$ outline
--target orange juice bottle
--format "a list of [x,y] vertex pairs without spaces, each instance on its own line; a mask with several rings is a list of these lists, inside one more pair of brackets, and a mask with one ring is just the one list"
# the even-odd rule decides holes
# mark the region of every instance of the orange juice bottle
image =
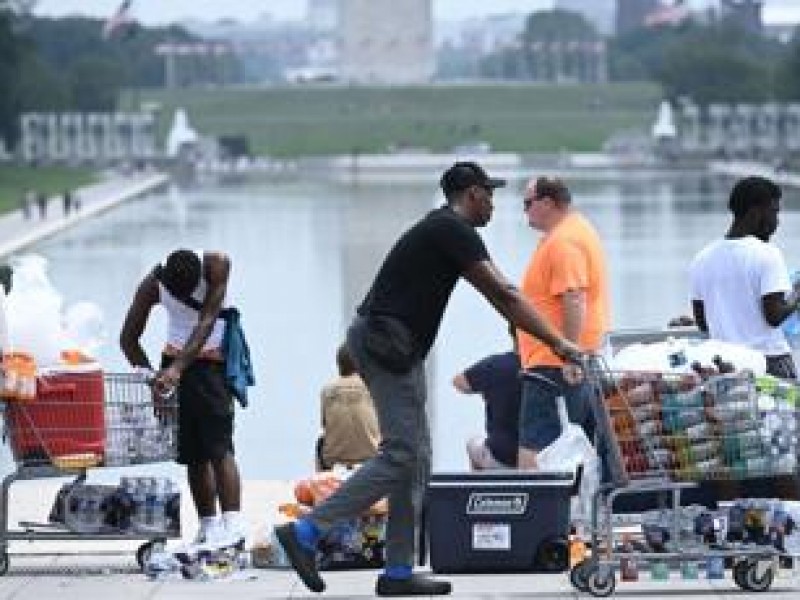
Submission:
[[20,363],[18,385],[18,400],[27,402],[35,400],[36,396],[36,365],[33,356],[25,353]]
[[3,370],[2,393],[2,398],[9,400],[16,399],[18,384],[18,371],[17,367],[18,363],[17,355],[14,353],[4,353],[3,357],[2,372]]
[[584,541],[578,535],[570,535],[569,542],[569,563],[571,568],[578,564],[586,558],[587,547]]

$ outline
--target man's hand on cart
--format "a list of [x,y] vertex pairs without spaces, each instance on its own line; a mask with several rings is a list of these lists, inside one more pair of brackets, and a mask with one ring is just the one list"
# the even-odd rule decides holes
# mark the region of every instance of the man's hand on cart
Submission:
[[143,368],[137,370],[151,389],[155,416],[162,422],[167,422],[173,420],[176,415],[175,396],[177,389],[177,383],[171,384],[171,375],[165,374],[168,369],[163,370],[157,373],[150,369]]
[[555,344],[552,348],[553,352],[562,359],[566,361],[562,368],[562,372],[567,383],[574,385],[581,382],[584,376],[584,366],[587,362],[589,357],[574,343],[562,337],[559,343]]

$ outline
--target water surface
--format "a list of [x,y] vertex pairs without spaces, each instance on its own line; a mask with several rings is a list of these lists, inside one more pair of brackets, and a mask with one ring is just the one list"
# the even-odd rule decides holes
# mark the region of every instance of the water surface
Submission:
[[[246,478],[271,479],[301,476],[312,470],[314,442],[319,432],[319,390],[335,373],[335,351],[355,310],[392,241],[417,218],[442,201],[435,186],[439,174],[431,173],[427,181],[357,186],[327,182],[282,182],[164,192],[123,206],[33,248],[50,260],[50,276],[68,304],[85,299],[96,303],[104,310],[110,335],[101,356],[108,369],[121,368],[125,364],[115,341],[131,296],[140,278],[173,248],[221,249],[233,259],[231,295],[242,311],[257,371],[258,386],[252,391],[251,407],[239,413],[236,441],[241,468]],[[728,182],[716,182],[687,173],[598,176],[584,174],[571,180],[576,204],[594,222],[604,238],[612,281],[614,326],[618,328],[663,326],[671,316],[688,312],[686,269],[691,256],[708,240],[722,235],[729,222],[725,207]],[[458,395],[451,386],[452,375],[483,356],[509,347],[504,323],[467,283],[457,286],[428,365],[434,427],[435,469],[466,469],[465,438],[482,429],[482,407],[478,397]],[[496,194],[494,220],[481,232],[495,261],[510,279],[518,282],[538,237],[524,222],[521,206],[522,178]],[[800,241],[795,234],[800,220],[798,196],[790,193],[776,240],[783,248],[789,264],[800,268]],[[157,360],[164,329],[163,315],[156,313],[144,341],[152,361]]]

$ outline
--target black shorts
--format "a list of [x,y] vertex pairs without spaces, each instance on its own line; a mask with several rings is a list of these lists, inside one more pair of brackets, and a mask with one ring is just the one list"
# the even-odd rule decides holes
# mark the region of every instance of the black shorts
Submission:
[[[186,465],[196,464],[223,458],[229,453],[234,454],[233,436],[234,424],[234,401],[225,383],[224,364],[217,361],[195,360],[182,374],[178,389],[178,463]],[[164,356],[162,360],[162,369],[172,362],[172,357]]]

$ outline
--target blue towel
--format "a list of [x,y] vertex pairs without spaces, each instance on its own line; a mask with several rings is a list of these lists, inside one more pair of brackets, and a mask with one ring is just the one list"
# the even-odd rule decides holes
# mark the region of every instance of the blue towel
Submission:
[[241,323],[239,311],[235,308],[231,307],[221,311],[220,315],[225,321],[225,328],[222,343],[222,350],[225,362],[225,373],[227,386],[243,408],[248,406],[247,388],[256,384],[252,366],[249,349]]

